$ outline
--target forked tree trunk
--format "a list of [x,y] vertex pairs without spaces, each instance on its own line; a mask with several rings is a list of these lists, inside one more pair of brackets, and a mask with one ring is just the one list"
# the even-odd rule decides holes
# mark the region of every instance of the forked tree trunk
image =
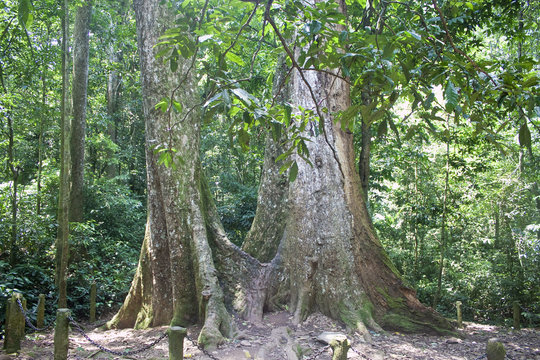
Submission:
[[[311,136],[310,150],[313,168],[298,159],[299,170],[297,180],[289,185],[275,169],[274,159],[280,151],[278,147],[268,146],[264,180],[281,193],[272,200],[275,206],[260,206],[249,241],[271,241],[261,257],[271,262],[263,263],[239,249],[228,240],[223,229],[201,169],[199,157],[199,137],[200,119],[194,111],[189,114],[163,113],[155,109],[155,104],[174,92],[183,109],[190,109],[196,100],[192,82],[192,74],[186,74],[186,64],[179,63],[179,74],[172,74],[166,65],[155,59],[157,38],[173,23],[174,11],[158,4],[160,0],[135,0],[145,113],[148,180],[148,222],[138,268],[129,293],[122,308],[109,323],[109,327],[143,327],[164,324],[185,325],[197,319],[204,324],[198,340],[206,347],[214,347],[234,331],[227,309],[233,309],[248,320],[261,321],[264,310],[289,303],[298,323],[317,310],[344,321],[352,328],[361,330],[367,335],[366,326],[377,329],[381,325],[396,329],[413,331],[432,330],[442,332],[450,328],[449,324],[417,301],[412,290],[407,288],[391,264],[375,235],[361,195],[359,177],[355,170],[352,136],[334,127],[331,117],[325,118],[326,136]],[[303,72],[319,100],[334,113],[349,106],[348,85],[330,76],[313,72]],[[315,108],[307,87],[295,72],[290,84],[292,104],[308,109]],[[159,165],[155,146],[165,144],[163,152],[171,155],[172,168]],[[263,217],[271,214],[278,206],[282,215]]]

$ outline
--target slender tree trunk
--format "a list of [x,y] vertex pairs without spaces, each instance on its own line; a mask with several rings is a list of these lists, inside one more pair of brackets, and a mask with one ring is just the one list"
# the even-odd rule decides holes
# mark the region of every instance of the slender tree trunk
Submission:
[[[110,43],[109,50],[109,61],[113,68],[109,74],[107,84],[107,112],[109,116],[109,121],[107,125],[107,132],[112,143],[117,143],[117,129],[118,123],[117,119],[118,97],[118,92],[120,84],[120,78],[118,72],[114,67],[118,62],[118,55],[115,50],[114,45]],[[106,173],[108,178],[114,178],[119,172],[118,165],[114,160],[115,155],[111,148],[107,148],[107,156]]]
[[[37,186],[36,213],[39,215],[41,212],[41,196],[42,178],[43,156],[43,141],[44,125],[44,121],[45,115],[40,118],[39,130],[38,145],[38,163]],[[42,74],[42,115],[45,110],[47,105],[46,104],[46,67],[44,63]]]
[[[116,39],[113,38],[109,46],[109,62],[112,69],[108,74],[107,89],[107,112],[109,116],[109,121],[107,125],[107,132],[112,143],[117,144],[118,128],[119,124],[117,110],[118,112],[119,97],[121,85],[121,76],[116,68],[122,56],[117,51],[115,44]],[[108,178],[113,178],[120,173],[120,165],[115,157],[114,151],[110,148],[107,149],[107,156],[106,173]],[[120,26],[123,22],[130,2],[125,1],[120,1],[118,4],[118,14],[121,19]],[[110,24],[111,32],[114,34],[118,25],[113,22]]]
[[72,119],[70,144],[71,150],[71,176],[70,211],[70,221],[77,222],[83,221],[84,173],[84,157],[86,118],[87,93],[88,73],[89,49],[89,30],[91,15],[91,0],[85,0],[84,5],[77,7],[74,30],[73,75],[73,86],[72,90],[73,104],[73,115]]
[[[540,216],[540,192],[538,184],[538,182],[534,182],[531,190],[533,195],[535,199],[535,203],[537,212],[537,216]],[[540,229],[537,229],[536,234],[537,232],[537,238],[539,242],[540,240]]]
[[[441,222],[441,236],[439,246],[439,266],[437,278],[437,290],[434,297],[433,302],[433,309],[437,306],[441,296],[442,284],[442,279],[444,267],[445,254],[447,242],[447,209],[449,186],[449,178],[450,162],[449,164],[450,141],[451,140],[447,139],[446,146],[446,163],[445,178],[443,198],[443,210]],[[449,128],[447,127],[447,128],[449,132]]]
[[61,134],[60,147],[60,178],[58,204],[58,226],[56,244],[56,285],[59,291],[58,308],[67,308],[67,271],[69,252],[69,200],[70,178],[70,162],[69,139],[70,128],[68,118],[68,95],[69,73],[67,70],[69,17],[68,8],[68,0],[63,0],[62,5],[62,90],[61,107],[60,130]]
[[418,156],[415,157],[414,182],[414,200],[416,209],[413,213],[414,218],[413,222],[414,246],[414,276],[416,280],[418,273],[418,269],[419,247],[419,233],[418,229],[419,225],[418,220],[418,214],[417,214],[419,207],[420,202],[418,188]]
[[9,112],[6,117],[7,118],[8,132],[8,167],[12,175],[12,186],[11,207],[12,213],[10,234],[9,259],[10,266],[15,266],[17,257],[18,218],[18,184],[20,169],[14,162],[14,137],[13,122]]

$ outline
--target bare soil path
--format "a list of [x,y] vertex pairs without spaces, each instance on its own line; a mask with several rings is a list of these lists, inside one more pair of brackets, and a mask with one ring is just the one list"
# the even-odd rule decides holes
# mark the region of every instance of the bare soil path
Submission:
[[[266,315],[262,324],[253,324],[237,319],[238,334],[236,338],[227,342],[216,350],[205,354],[186,338],[184,346],[185,359],[198,359],[238,360],[245,359],[284,360],[330,360],[332,356],[330,349],[316,339],[324,331],[344,332],[352,342],[352,348],[348,354],[349,359],[383,360],[388,359],[473,360],[478,359],[485,354],[487,340],[496,337],[503,343],[507,351],[507,358],[517,360],[540,360],[540,329],[526,329],[515,331],[501,327],[471,323],[466,323],[465,329],[459,331],[459,337],[441,337],[417,334],[385,333],[371,333],[371,341],[367,342],[357,334],[347,332],[342,325],[320,314],[311,315],[302,325],[293,326],[288,312],[277,312]],[[85,323],[88,336],[101,345],[115,351],[135,350],[153,341],[166,331],[168,327],[161,327],[148,330],[134,330],[130,329],[103,331]],[[168,339],[166,338],[148,351],[130,356],[118,356],[101,351],[77,332],[71,331],[69,359],[138,359],[157,360],[168,359]],[[16,359],[20,360],[53,359],[53,332],[38,334],[31,334],[23,341],[21,354],[15,355],[0,354],[0,360]],[[188,337],[195,339],[200,329],[192,326],[188,331]]]

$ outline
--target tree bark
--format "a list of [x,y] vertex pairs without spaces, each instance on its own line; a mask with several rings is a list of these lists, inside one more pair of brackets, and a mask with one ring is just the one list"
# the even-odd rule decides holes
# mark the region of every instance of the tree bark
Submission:
[[[163,112],[154,106],[164,98],[170,98],[176,89],[175,100],[181,103],[183,109],[192,109],[196,102],[196,96],[193,73],[187,71],[189,64],[179,61],[178,73],[172,73],[167,64],[155,60],[155,54],[159,49],[154,47],[165,30],[174,26],[175,9],[160,4],[159,0],[134,0],[142,77],[143,101],[146,129],[146,148],[148,199],[148,217],[146,233],[136,274],[124,305],[107,326],[112,327],[141,327],[154,326],[170,323],[176,326],[185,326],[199,320],[204,324],[198,339],[206,348],[215,346],[233,333],[230,316],[225,307],[224,294],[220,286],[210,244],[212,240],[222,240],[222,249],[240,253],[238,249],[228,242],[220,225],[202,174],[199,156],[200,117],[196,110],[189,113]],[[160,163],[160,153],[171,163],[167,167]],[[233,272],[239,265],[232,264],[229,268]],[[235,280],[224,279],[230,283]],[[233,255],[226,261],[232,261]]]
[[[39,216],[41,213],[42,180],[43,158],[43,144],[44,124],[44,120],[45,116],[41,116],[40,119],[39,131],[38,142],[38,166],[37,183],[36,206],[36,212]],[[42,71],[42,112],[45,112],[47,107],[46,98],[46,71],[47,67],[44,63]]]
[[362,120],[361,127],[361,149],[358,164],[359,162],[359,176],[360,176],[362,192],[364,200],[367,204],[368,200],[369,185],[370,175],[370,164],[371,142],[371,126],[367,124],[364,120]]
[[[143,87],[148,175],[148,218],[146,234],[137,271],[127,298],[118,314],[109,322],[108,327],[153,326],[168,323],[185,326],[196,319],[204,324],[198,339],[206,348],[215,346],[234,331],[227,308],[250,320],[260,322],[264,310],[288,304],[297,322],[304,320],[311,312],[319,311],[338,319],[369,336],[365,326],[380,330],[379,325],[403,331],[447,331],[451,326],[435,313],[419,303],[413,291],[406,287],[389,260],[374,232],[360,189],[360,180],[355,169],[352,135],[334,126],[331,116],[324,117],[325,134],[318,137],[307,131],[313,168],[298,157],[298,179],[289,185],[275,169],[275,156],[280,151],[269,146],[263,183],[272,183],[281,194],[272,200],[273,205],[259,207],[258,212],[270,213],[274,204],[281,215],[268,218],[271,226],[264,227],[264,216],[253,228],[268,235],[268,240],[272,242],[260,257],[271,262],[263,263],[238,248],[227,239],[203,175],[199,158],[199,137],[200,119],[195,110],[185,114],[155,110],[155,103],[174,94],[184,109],[191,109],[196,102],[192,74],[187,73],[188,64],[179,61],[179,74],[173,74],[163,62],[155,60],[156,42],[163,31],[173,25],[174,10],[161,5],[159,0],[134,0],[136,14]],[[315,109],[319,103],[333,114],[349,106],[349,91],[347,83],[332,76],[311,71],[303,71],[306,83],[297,70],[290,80],[290,103],[296,108]],[[165,160],[171,164],[168,168],[160,164],[156,146]],[[316,99],[312,99],[310,88],[314,91]],[[267,191],[261,183],[261,193]]]
[[16,165],[14,161],[14,136],[13,123],[10,113],[6,114],[8,129],[8,154],[7,165],[12,175],[11,208],[12,212],[11,221],[10,237],[9,256],[9,262],[12,267],[16,265],[17,253],[18,223],[18,185],[20,170],[19,166]]
[[68,2],[65,0],[62,4],[62,87],[60,129],[61,134],[60,145],[60,178],[58,204],[58,226],[56,242],[55,246],[56,250],[55,260],[56,264],[56,275],[55,280],[59,293],[58,308],[67,308],[67,270],[69,250],[68,246],[69,232],[69,212],[70,160],[69,141],[70,127],[67,118],[68,114],[67,106],[69,75],[67,70],[68,44],[68,31],[69,27]]
[[[299,169],[296,181],[288,186],[288,200],[279,204],[287,208],[284,229],[266,214],[260,217],[269,219],[269,228],[279,231],[278,236],[269,237],[270,241],[282,240],[278,254],[282,259],[284,278],[289,282],[278,290],[279,298],[287,300],[297,322],[304,320],[312,311],[320,311],[334,318],[343,320],[349,327],[359,330],[369,338],[366,327],[377,329],[381,326],[402,331],[425,331],[443,333],[451,330],[451,325],[432,310],[424,306],[416,299],[415,292],[406,286],[388,257],[375,233],[362,194],[360,177],[356,171],[352,135],[335,126],[332,116],[324,116],[325,133],[317,136],[308,128],[303,136],[309,138],[308,146],[313,166],[296,157]],[[321,114],[325,111],[317,111],[317,106],[328,109],[331,115],[350,107],[349,87],[345,81],[325,73],[294,70],[291,81],[291,105]],[[265,183],[280,183],[264,176],[260,187],[264,189]],[[267,207],[257,209],[256,220],[260,212],[268,214]],[[244,249],[256,249],[252,244],[246,244]],[[273,163],[266,158],[265,164]],[[272,156],[271,150],[266,156]]]
[[73,77],[72,95],[73,103],[73,115],[72,119],[70,144],[71,150],[71,174],[72,180],[70,198],[70,221],[77,222],[83,221],[84,191],[84,156],[86,120],[87,91],[88,75],[89,49],[89,29],[91,17],[91,0],[86,0],[84,4],[77,8],[74,30]]
[[[272,133],[272,129],[268,129],[266,136],[264,162],[258,191],[257,210],[251,228],[243,242],[242,249],[262,262],[270,262],[276,254],[284,232],[288,210],[287,203],[289,187],[287,173],[280,174],[280,169],[284,161],[275,161],[284,151],[282,142],[286,140],[284,135]],[[273,83],[273,92],[278,104],[284,104],[290,99],[290,92],[287,75],[286,57],[282,56],[278,61]]]
[[[447,228],[448,206],[449,181],[450,163],[450,135],[447,136],[446,143],[446,150],[445,157],[446,161],[445,172],[445,178],[443,196],[443,209],[441,221],[441,230],[439,248],[439,267],[437,279],[437,289],[433,301],[433,308],[436,308],[441,297],[442,285],[442,281],[446,248],[447,244]],[[447,119],[447,126],[446,130],[450,133],[449,122],[449,116]]]

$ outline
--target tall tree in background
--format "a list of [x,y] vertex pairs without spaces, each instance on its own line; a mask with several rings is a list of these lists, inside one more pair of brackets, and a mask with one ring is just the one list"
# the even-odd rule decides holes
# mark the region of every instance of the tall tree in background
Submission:
[[68,54],[69,44],[68,40],[69,28],[69,9],[68,0],[62,1],[62,30],[61,55],[62,87],[60,117],[60,177],[57,218],[58,224],[56,243],[56,274],[55,281],[59,293],[58,308],[67,308],[67,271],[69,252],[69,217],[70,203],[69,199],[70,181],[70,156],[69,137],[70,131],[68,105],[69,84],[68,59]]
[[88,75],[89,47],[89,31],[91,16],[91,0],[86,0],[82,5],[77,8],[76,13],[73,39],[73,83],[72,87],[73,109],[70,144],[71,152],[71,177],[70,210],[69,216],[70,221],[77,222],[83,221],[84,184],[85,142]]

